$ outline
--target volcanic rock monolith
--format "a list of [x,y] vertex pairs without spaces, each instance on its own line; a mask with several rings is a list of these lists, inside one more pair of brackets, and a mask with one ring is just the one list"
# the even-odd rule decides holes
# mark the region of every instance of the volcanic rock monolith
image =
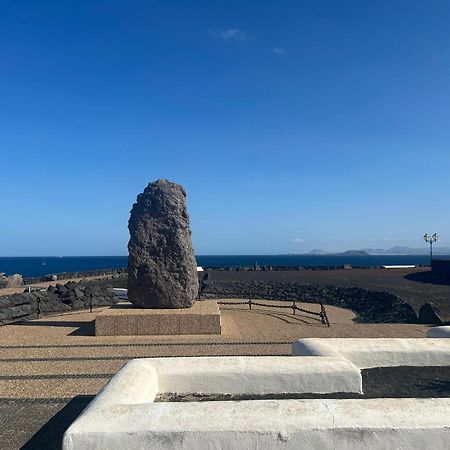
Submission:
[[130,232],[128,266],[128,298],[136,308],[190,308],[198,294],[198,280],[196,262],[193,250],[186,201],[186,192],[182,186],[167,180],[159,180],[148,185],[142,193],[138,195],[137,201],[132,208],[128,226]]

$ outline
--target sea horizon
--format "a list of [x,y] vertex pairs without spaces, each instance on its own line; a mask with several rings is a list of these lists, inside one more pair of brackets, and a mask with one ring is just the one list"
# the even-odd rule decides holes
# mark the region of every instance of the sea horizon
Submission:
[[[207,267],[251,267],[255,265],[261,266],[312,267],[335,267],[342,266],[347,264],[354,267],[380,267],[384,265],[405,265],[430,266],[430,255],[359,255],[325,254],[321,255],[307,254],[278,254],[266,255],[262,254],[242,255],[210,255],[196,255],[197,265]],[[0,257],[0,273],[4,273],[8,276],[17,273],[27,277],[40,277],[53,274],[95,271],[126,268],[128,263],[128,256],[122,255],[115,256],[24,256]],[[449,258],[445,255],[436,255],[436,258]]]

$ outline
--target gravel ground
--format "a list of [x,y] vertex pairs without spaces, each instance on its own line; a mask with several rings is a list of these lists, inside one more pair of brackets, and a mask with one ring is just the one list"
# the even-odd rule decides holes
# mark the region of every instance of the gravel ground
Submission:
[[[240,305],[221,306],[222,335],[194,336],[162,336],[94,337],[93,321],[96,313],[105,309],[101,308],[92,313],[79,311],[18,324],[7,325],[0,328],[0,448],[8,449],[27,448],[46,449],[59,448],[62,433],[89,401],[128,360],[138,357],[241,355],[290,355],[291,343],[299,337],[424,337],[427,326],[404,324],[359,324],[352,321],[354,314],[342,308],[327,307],[331,328],[324,326],[316,318],[298,314],[294,316],[289,310],[279,310],[254,306],[251,311]],[[445,387],[445,379],[440,375],[435,379]],[[319,306],[307,304],[308,310]]]

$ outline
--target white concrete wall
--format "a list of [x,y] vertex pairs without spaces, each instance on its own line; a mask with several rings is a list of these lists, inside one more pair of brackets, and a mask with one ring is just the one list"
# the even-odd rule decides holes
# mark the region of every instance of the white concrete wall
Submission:
[[157,373],[160,393],[205,393],[228,394],[308,393],[348,392],[362,393],[362,381],[360,370],[350,362],[340,357],[325,357],[321,358],[307,357],[301,358],[265,356],[261,357],[231,356],[229,357],[201,357],[155,358],[150,360],[151,365]]
[[336,357],[340,356],[347,359],[360,368],[407,366],[450,366],[450,341],[443,339],[417,338],[413,339],[405,338],[372,338],[368,339],[354,338],[338,338],[334,339],[320,338],[313,338],[309,339],[302,339],[294,342],[292,348],[292,354],[298,356],[311,355]]
[[160,403],[109,406],[106,410],[100,409],[90,416],[84,415],[65,433],[63,450],[107,449],[112,450],[156,449],[178,450],[224,449],[235,450],[260,449],[295,449],[374,450],[399,449],[446,450],[450,441],[450,399],[436,399],[309,400],[285,400],[229,402]]
[[282,400],[221,401],[178,403],[153,403],[157,392],[225,394],[309,393],[330,392],[361,392],[361,377],[359,368],[405,365],[450,365],[450,340],[425,338],[421,339],[303,339],[293,343],[293,353],[304,355],[295,357],[213,357],[140,359],[129,362],[108,384],[64,434],[63,450],[106,449],[110,450],[157,449],[243,449],[328,449],[342,450],[403,449],[438,450],[450,448],[450,398],[428,399]]

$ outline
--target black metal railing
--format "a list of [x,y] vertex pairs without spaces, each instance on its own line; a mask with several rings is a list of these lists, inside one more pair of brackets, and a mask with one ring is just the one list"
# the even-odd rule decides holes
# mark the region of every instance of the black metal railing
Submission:
[[291,309],[293,314],[295,315],[297,311],[314,316],[319,317],[323,325],[330,327],[330,325],[326,311],[325,306],[321,303],[319,303],[320,307],[320,312],[308,310],[297,306],[297,301],[294,300],[290,305],[279,305],[268,303],[262,303],[258,301],[255,301],[250,298],[246,301],[224,301],[220,300],[216,302],[220,305],[248,305],[250,311],[252,308],[252,306],[257,306],[275,308],[287,309]]

